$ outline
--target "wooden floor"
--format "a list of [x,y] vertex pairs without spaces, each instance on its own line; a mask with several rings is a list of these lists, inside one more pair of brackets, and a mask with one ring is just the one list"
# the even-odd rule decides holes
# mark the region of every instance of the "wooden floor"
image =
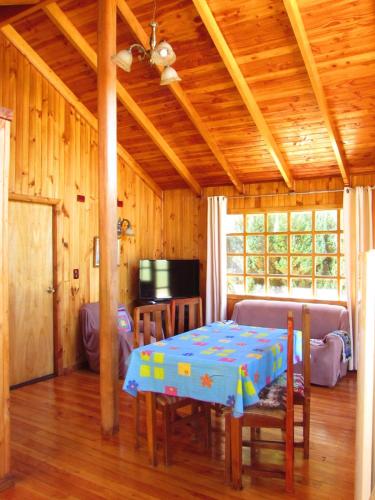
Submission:
[[249,477],[244,477],[244,490],[235,492],[223,484],[223,436],[221,419],[213,419],[213,446],[210,452],[206,452],[186,434],[175,436],[174,466],[166,467],[162,464],[155,468],[148,466],[145,443],[138,452],[133,449],[131,429],[131,397],[121,394],[121,430],[117,436],[106,441],[100,435],[98,375],[83,371],[17,389],[11,393],[12,439],[12,462],[16,484],[14,488],[0,494],[0,498],[30,500],[44,498],[87,499],[143,499],[147,498],[170,499],[174,498],[225,499],[236,498],[257,499],[286,498],[339,500],[353,499],[355,406],[355,377],[349,375],[334,389],[313,387],[312,412],[311,459],[303,461],[301,449],[296,451],[296,492],[294,496],[283,495],[284,482],[280,480],[259,480],[253,485]]

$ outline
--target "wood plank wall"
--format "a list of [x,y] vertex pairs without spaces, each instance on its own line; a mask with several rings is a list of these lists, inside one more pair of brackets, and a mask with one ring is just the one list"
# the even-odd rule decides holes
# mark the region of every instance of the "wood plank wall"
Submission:
[[[239,196],[234,187],[228,186],[205,188],[201,198],[196,197],[191,191],[184,189],[178,189],[164,192],[163,211],[163,223],[164,227],[163,240],[163,252],[164,258],[179,259],[186,259],[196,258],[200,259],[201,272],[200,277],[200,288],[202,297],[205,297],[205,285],[206,271],[205,267],[206,251],[207,197],[220,195],[229,196]],[[315,207],[342,206],[342,193],[328,193],[304,195],[286,196],[281,195],[289,191],[284,182],[266,182],[264,183],[249,184],[245,186],[245,193],[249,195],[275,194],[271,197],[257,198],[228,198],[228,211],[235,209],[251,210],[258,209],[287,209],[295,207]],[[343,189],[342,177],[328,177],[319,179],[296,181],[296,192],[331,190]],[[351,186],[358,186],[375,185],[375,174],[352,175]],[[234,300],[228,300],[228,315],[230,315],[234,304]]]
[[[98,301],[98,268],[93,268],[93,237],[98,234],[98,180],[97,157],[97,134],[38,72],[4,37],[0,35],[0,105],[14,110],[15,116],[11,131],[10,192],[37,197],[57,198],[62,200],[63,224],[63,238],[60,249],[63,253],[63,332],[64,368],[75,367],[83,358],[77,320],[79,307],[84,303]],[[123,201],[123,208],[118,208],[118,215],[129,219],[134,226],[136,237],[121,240],[120,291],[120,301],[131,307],[137,295],[137,266],[139,258],[156,258],[161,256],[162,212],[162,202],[123,161],[119,160],[118,165],[119,187],[118,198]],[[73,269],[80,269],[80,279],[73,279]],[[85,203],[77,202],[77,194],[85,195]]]

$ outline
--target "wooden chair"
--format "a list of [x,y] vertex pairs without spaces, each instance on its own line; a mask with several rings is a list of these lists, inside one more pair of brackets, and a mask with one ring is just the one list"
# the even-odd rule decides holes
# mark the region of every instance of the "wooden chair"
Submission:
[[[294,326],[292,313],[288,313],[287,367],[286,397],[277,402],[272,401],[272,406],[267,404],[267,399],[261,399],[259,404],[246,408],[244,414],[239,420],[238,432],[231,432],[231,412],[227,410],[225,416],[225,463],[226,479],[230,478],[233,488],[242,489],[242,445],[250,446],[251,452],[251,463],[250,470],[251,476],[280,477],[285,478],[285,488],[288,493],[293,492],[294,486],[294,410],[293,377],[293,362]],[[266,467],[258,463],[256,453],[259,448],[285,450],[285,467],[283,471],[278,468]],[[262,440],[256,430],[261,428],[280,429],[285,437],[284,441]],[[250,427],[250,441],[242,441],[242,427]],[[237,467],[232,467],[232,464],[237,464]],[[239,470],[239,474],[234,473]]]
[[302,324],[303,346],[302,373],[303,379],[298,378],[298,374],[295,374],[294,381],[294,404],[302,407],[302,421],[295,421],[293,425],[303,427],[303,437],[302,441],[294,442],[295,447],[303,448],[305,459],[309,458],[310,432],[310,409],[311,393],[310,370],[310,312],[307,306],[303,304],[302,311]]
[[[204,433],[204,442],[207,449],[210,445],[210,421],[209,404],[188,398],[173,397],[162,394],[157,394],[156,399],[156,409],[160,411],[162,415],[163,443],[165,464],[169,465],[171,460],[170,437],[176,427],[182,424],[193,423],[196,429],[202,428]],[[151,344],[153,337],[158,341],[171,336],[171,326],[170,307],[166,304],[157,304],[137,307],[134,310],[134,347]],[[143,393],[139,393],[135,399],[134,410],[134,431],[136,448],[139,444],[139,432],[140,400]],[[188,414],[180,415],[177,410],[184,409],[188,409],[190,405],[192,411]],[[143,333],[140,333],[140,322],[143,318]]]
[[[201,327],[203,324],[202,305],[202,301],[201,297],[194,297],[192,298],[172,299],[171,304],[172,329],[175,335],[177,333],[179,334],[185,331]],[[187,319],[187,328],[185,325],[185,319]]]

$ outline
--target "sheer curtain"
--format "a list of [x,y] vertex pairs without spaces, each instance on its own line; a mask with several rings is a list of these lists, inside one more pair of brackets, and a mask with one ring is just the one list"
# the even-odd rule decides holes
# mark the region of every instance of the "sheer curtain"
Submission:
[[207,230],[207,264],[206,287],[206,323],[226,319],[227,309],[226,254],[226,241],[225,220],[227,212],[227,198],[222,196],[208,197]]
[[349,363],[349,369],[357,369],[358,365],[358,351],[361,339],[360,338],[361,293],[363,269],[363,257],[365,252],[373,248],[373,223],[372,188],[368,187],[357,187],[353,189],[345,188],[344,193],[343,205],[344,217],[344,249],[345,257],[348,304],[353,350],[353,355]]

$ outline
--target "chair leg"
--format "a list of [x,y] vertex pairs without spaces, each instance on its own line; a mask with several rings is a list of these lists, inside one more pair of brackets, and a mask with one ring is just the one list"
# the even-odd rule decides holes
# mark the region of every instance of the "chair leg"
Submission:
[[205,447],[207,450],[211,448],[211,404],[205,403],[203,403],[202,414],[203,414],[204,422],[204,439]]
[[294,493],[294,442],[293,433],[289,432],[286,432],[285,447],[285,489],[287,493]]
[[230,485],[232,481],[231,472],[231,416],[228,412],[225,416],[225,478],[225,483]]
[[233,488],[238,490],[242,488],[242,429],[243,417],[235,418],[231,416],[231,422],[230,426],[231,430],[231,468],[232,484]]
[[251,466],[254,466],[256,463],[257,459],[257,455],[255,446],[252,443],[257,440],[259,433],[259,428],[250,428],[250,435],[251,443],[250,450]]
[[304,458],[307,459],[309,458],[309,454],[310,434],[310,398],[306,398],[304,402],[303,409],[303,431],[304,453]]
[[171,461],[170,452],[170,433],[173,432],[173,427],[169,408],[166,404],[162,411],[162,421],[163,437],[164,459],[165,465],[170,465]]
[[139,449],[139,429],[140,409],[140,399],[137,395],[134,399],[133,407],[134,421],[133,420],[134,428],[134,439],[135,439],[134,443],[135,449]]

